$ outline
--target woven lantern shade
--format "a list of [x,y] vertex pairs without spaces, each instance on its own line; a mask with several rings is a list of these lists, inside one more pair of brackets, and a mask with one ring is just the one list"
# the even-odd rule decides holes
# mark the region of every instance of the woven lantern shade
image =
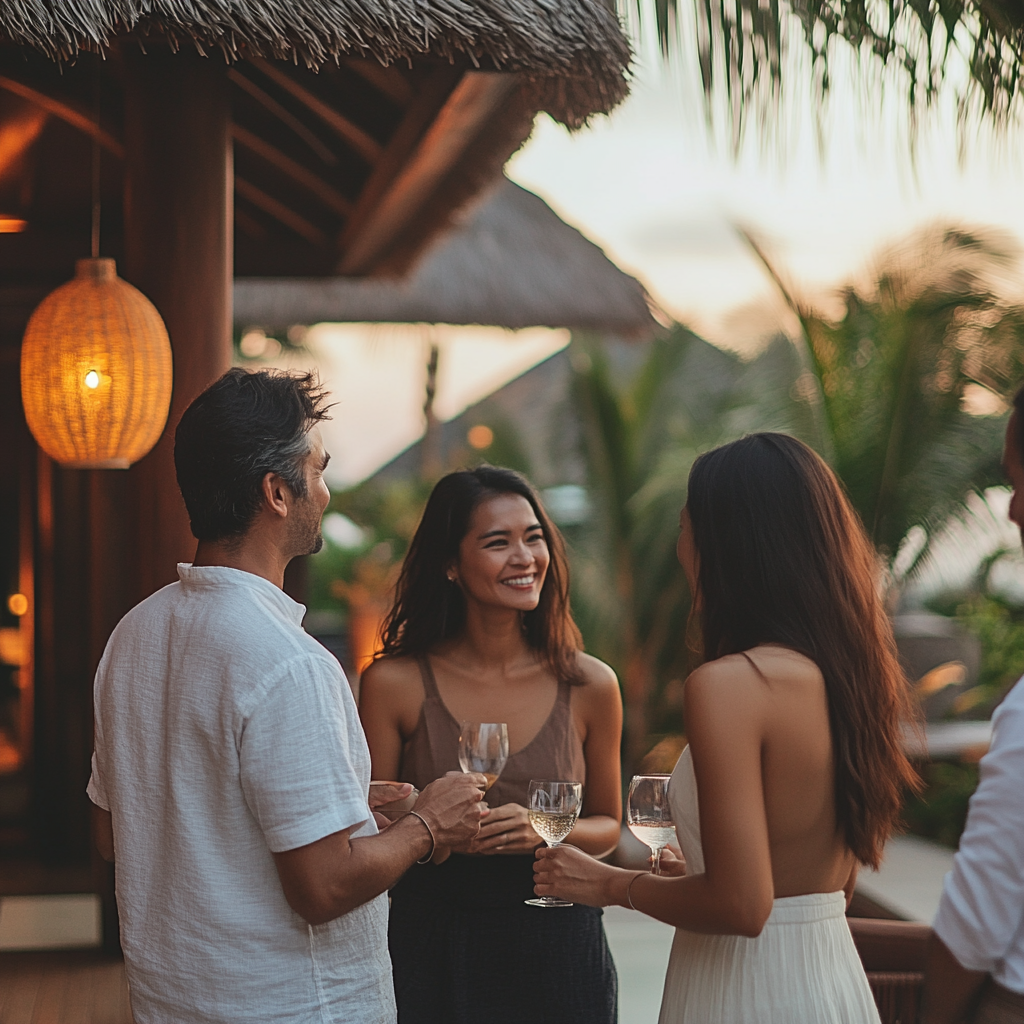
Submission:
[[80,468],[126,468],[152,450],[166,425],[172,387],[172,355],[167,331],[156,308],[139,290],[117,277],[114,259],[97,258],[77,260],[75,278],[48,295],[32,314],[23,339],[21,361],[21,389],[27,422],[40,447],[54,460],[66,466]]

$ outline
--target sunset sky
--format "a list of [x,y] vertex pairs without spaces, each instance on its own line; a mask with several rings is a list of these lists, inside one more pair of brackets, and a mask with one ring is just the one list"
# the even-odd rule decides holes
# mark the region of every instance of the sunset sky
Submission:
[[[639,49],[631,96],[620,108],[573,135],[542,114],[532,138],[507,168],[511,178],[542,196],[562,217],[600,245],[622,267],[640,278],[663,309],[719,344],[748,349],[771,319],[777,299],[764,273],[734,229],[738,223],[755,233],[798,290],[823,300],[839,283],[863,274],[881,248],[935,222],[996,228],[1024,241],[1024,151],[1015,132],[999,136],[986,126],[958,133],[952,88],[935,111],[922,116],[913,160],[904,93],[892,83],[870,89],[840,57],[834,62],[835,90],[824,117],[824,146],[819,150],[806,75],[796,66],[788,99],[781,110],[786,127],[773,141],[755,129],[735,159],[728,144],[711,140],[705,121],[700,90],[684,60],[668,69],[650,42]],[[414,441],[421,431],[426,338],[421,330],[322,326],[312,335],[318,359],[339,401],[327,440],[335,456],[330,470],[335,487],[356,482]],[[566,343],[565,333],[533,332],[524,343],[502,332],[461,330],[444,336],[437,410],[447,419]]]

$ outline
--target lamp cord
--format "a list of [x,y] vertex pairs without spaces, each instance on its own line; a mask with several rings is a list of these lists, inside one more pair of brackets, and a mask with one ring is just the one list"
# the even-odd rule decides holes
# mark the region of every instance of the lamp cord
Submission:
[[99,140],[101,97],[101,66],[97,57],[97,63],[95,79],[94,107],[95,129],[92,136],[92,173],[91,194],[92,198],[91,225],[91,255],[93,259],[98,258],[100,249],[101,207],[101,149]]

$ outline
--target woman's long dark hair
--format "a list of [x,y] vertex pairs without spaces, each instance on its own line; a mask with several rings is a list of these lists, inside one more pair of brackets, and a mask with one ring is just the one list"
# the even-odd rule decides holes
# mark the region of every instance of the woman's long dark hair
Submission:
[[879,563],[862,526],[829,466],[804,443],[780,433],[753,434],[700,456],[690,471],[687,504],[698,558],[699,610],[704,658],[713,659],[768,643],[784,646],[811,658],[824,676],[832,738],[836,824],[859,862],[877,868],[883,847],[898,818],[904,787],[915,789],[920,783],[903,751],[903,725],[910,713],[908,686],[897,660],[892,630],[878,591]]
[[458,636],[465,626],[466,604],[461,589],[447,579],[446,570],[458,560],[460,545],[467,532],[473,511],[484,500],[502,494],[520,495],[530,504],[542,529],[551,558],[537,608],[523,614],[523,629],[527,644],[541,655],[559,681],[580,682],[577,655],[583,640],[570,612],[568,566],[562,536],[546,514],[537,493],[528,481],[515,471],[487,465],[446,475],[434,487],[408,551],[396,587],[395,600],[382,628],[382,647],[374,656],[423,656],[442,640]]

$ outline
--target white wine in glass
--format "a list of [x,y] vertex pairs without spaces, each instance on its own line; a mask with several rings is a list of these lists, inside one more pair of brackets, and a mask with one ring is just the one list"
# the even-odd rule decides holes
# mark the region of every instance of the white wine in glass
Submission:
[[[577,782],[530,780],[528,797],[528,814],[531,825],[548,847],[558,846],[570,834],[579,816],[582,796],[582,784]],[[542,907],[568,907],[574,904],[549,896],[525,900],[526,904]]]
[[459,740],[459,762],[463,772],[483,774],[487,780],[487,789],[491,788],[501,773],[508,759],[509,749],[506,723],[478,723],[462,722]]
[[627,805],[627,824],[632,834],[652,849],[652,874],[660,874],[660,856],[662,849],[676,838],[676,828],[672,818],[668,794],[670,775],[638,775],[633,777],[629,791]]

